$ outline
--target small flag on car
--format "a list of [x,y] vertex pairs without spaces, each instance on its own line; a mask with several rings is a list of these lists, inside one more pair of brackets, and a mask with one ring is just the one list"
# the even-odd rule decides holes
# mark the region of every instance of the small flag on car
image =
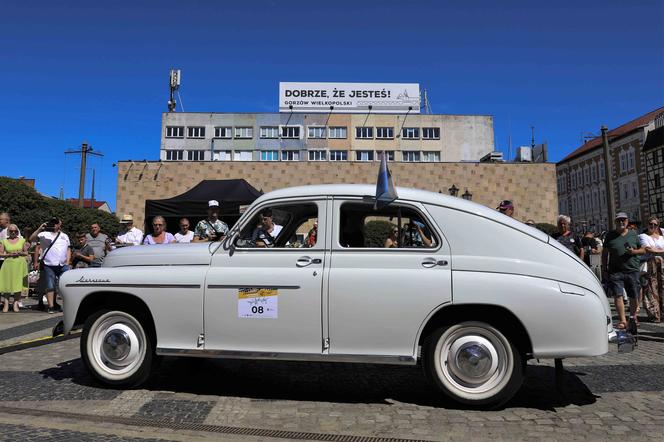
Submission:
[[387,160],[385,152],[381,152],[381,160],[378,175],[376,189],[376,201],[373,209],[379,209],[389,204],[398,198],[398,196],[393,181],[392,176],[387,165]]

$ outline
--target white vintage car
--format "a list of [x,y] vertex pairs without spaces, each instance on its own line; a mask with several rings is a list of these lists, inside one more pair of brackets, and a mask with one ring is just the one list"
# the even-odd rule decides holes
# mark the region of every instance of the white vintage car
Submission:
[[[608,337],[613,333],[608,302],[598,279],[582,261],[542,232],[481,205],[458,198],[419,190],[398,188],[399,200],[375,211],[372,185],[322,185],[283,189],[266,194],[253,203],[223,241],[215,243],[140,246],[118,249],[108,255],[102,268],[71,270],[62,276],[59,287],[64,298],[65,332],[82,327],[81,354],[87,368],[102,382],[118,386],[134,386],[146,381],[158,355],[422,365],[428,376],[443,393],[459,402],[479,406],[497,405],[511,398],[521,386],[527,359],[604,355],[608,350]],[[259,226],[270,226],[270,213],[264,210],[270,208],[276,237],[265,242]],[[317,235],[308,234],[316,221]]]

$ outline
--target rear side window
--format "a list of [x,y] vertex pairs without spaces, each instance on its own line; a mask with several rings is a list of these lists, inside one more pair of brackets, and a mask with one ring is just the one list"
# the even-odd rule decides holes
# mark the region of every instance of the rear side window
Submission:
[[340,212],[339,244],[344,248],[435,248],[439,243],[432,229],[424,216],[411,207],[393,204],[375,211],[372,203],[349,202],[342,204]]

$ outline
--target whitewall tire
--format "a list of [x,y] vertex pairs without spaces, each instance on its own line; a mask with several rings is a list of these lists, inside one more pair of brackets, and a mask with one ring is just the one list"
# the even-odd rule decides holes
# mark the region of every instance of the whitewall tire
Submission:
[[97,379],[104,383],[115,386],[134,387],[144,382],[149,377],[154,357],[152,342],[146,331],[143,323],[135,316],[127,312],[116,310],[102,310],[88,318],[84,326],[80,344],[82,358],[86,366]]
[[423,365],[427,375],[445,395],[460,403],[476,406],[498,406],[510,400],[521,386],[523,379],[522,358],[518,350],[501,331],[489,324],[482,322],[464,322],[437,330],[428,337],[423,348]]

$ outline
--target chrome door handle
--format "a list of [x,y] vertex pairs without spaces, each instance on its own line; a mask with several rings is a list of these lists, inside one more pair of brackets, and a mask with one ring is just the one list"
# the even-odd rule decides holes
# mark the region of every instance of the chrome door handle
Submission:
[[305,267],[311,264],[320,264],[322,263],[322,259],[318,258],[311,258],[307,256],[304,256],[297,259],[296,265],[299,267]]
[[426,268],[432,268],[438,266],[446,266],[449,262],[445,260],[436,260],[432,258],[431,258],[423,260],[421,264],[421,265]]

